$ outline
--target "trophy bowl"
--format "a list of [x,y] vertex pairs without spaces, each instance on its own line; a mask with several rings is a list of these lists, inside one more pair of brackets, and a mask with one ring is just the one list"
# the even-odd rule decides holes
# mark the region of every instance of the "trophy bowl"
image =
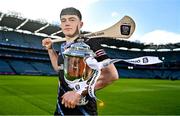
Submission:
[[65,80],[72,82],[74,81],[78,82],[76,81],[83,81],[87,80],[92,77],[93,70],[89,67],[85,61],[86,58],[89,57],[94,57],[95,55],[93,51],[92,51],[88,45],[83,42],[77,42],[79,43],[75,43],[70,46],[71,47],[67,49],[63,52],[64,56],[64,72]]

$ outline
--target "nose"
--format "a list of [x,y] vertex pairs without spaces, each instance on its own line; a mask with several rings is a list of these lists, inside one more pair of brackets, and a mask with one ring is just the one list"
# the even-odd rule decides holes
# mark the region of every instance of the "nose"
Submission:
[[70,24],[69,20],[68,22],[67,20],[65,23],[65,26],[69,26]]

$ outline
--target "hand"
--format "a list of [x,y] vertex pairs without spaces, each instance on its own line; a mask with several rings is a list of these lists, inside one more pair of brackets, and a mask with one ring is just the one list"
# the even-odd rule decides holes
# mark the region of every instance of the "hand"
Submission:
[[62,104],[66,105],[65,106],[65,107],[72,108],[72,109],[75,108],[75,107],[79,102],[81,98],[81,95],[77,93],[74,91],[70,91],[66,92],[61,98],[62,98]]
[[52,43],[51,38],[46,38],[42,40],[42,46],[45,46],[47,50],[48,49],[51,49],[52,47]]

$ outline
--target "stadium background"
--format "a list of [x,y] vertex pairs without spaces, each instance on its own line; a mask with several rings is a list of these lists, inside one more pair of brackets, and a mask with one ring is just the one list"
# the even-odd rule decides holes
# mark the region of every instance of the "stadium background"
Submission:
[[[42,39],[46,37],[56,38],[59,36],[63,37],[63,34],[61,30],[58,25],[51,24],[45,21],[41,21],[33,20],[22,17],[17,14],[12,12],[8,14],[3,14],[5,13],[0,12],[0,74],[5,76],[6,75],[39,75],[56,76],[57,74],[53,69],[51,65],[49,57],[46,51],[41,44]],[[108,54],[110,58],[115,58],[126,59],[135,58],[143,56],[156,56],[163,61],[163,63],[154,65],[143,66],[131,64],[125,62],[121,62],[115,63],[119,73],[120,78],[126,78],[157,79],[180,80],[180,43],[172,44],[160,45],[156,45],[150,44],[146,45],[142,43],[137,42],[133,42],[121,40],[113,40],[108,38],[104,39],[97,39],[96,41],[101,43],[104,48]],[[55,49],[58,53],[60,43],[57,43],[53,45]]]
[[[1,47],[0,54],[0,74],[14,74],[47,75],[54,75],[56,74],[51,67],[49,58],[46,50],[42,47],[41,42],[44,37],[51,36],[53,39],[59,36],[63,37],[63,34],[61,30],[58,25],[50,24],[46,22],[33,20],[21,17],[14,13],[8,14],[4,14],[0,12],[0,43]],[[144,56],[156,56],[160,58],[163,62],[162,64],[153,65],[149,66],[141,66],[129,64],[124,62],[120,62],[116,63],[119,72],[121,77],[149,78],[177,79],[180,79],[180,71],[179,73],[180,65],[180,43],[173,44],[159,45],[145,45],[141,43],[138,43],[120,40],[116,40],[102,39],[104,40],[97,39],[98,42],[100,42],[108,54],[110,58],[120,58],[127,59],[139,57]],[[57,46],[61,43],[57,44],[54,44],[54,48],[58,51],[59,47]]]

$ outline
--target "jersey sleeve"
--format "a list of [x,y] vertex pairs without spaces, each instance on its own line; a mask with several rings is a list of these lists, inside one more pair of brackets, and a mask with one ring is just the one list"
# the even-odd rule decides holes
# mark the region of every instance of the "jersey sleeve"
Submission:
[[100,39],[88,39],[90,40],[87,39],[86,43],[87,43],[96,55],[96,57],[94,57],[98,60],[96,61],[102,61],[109,58],[107,54],[103,48],[100,43],[101,43]]

